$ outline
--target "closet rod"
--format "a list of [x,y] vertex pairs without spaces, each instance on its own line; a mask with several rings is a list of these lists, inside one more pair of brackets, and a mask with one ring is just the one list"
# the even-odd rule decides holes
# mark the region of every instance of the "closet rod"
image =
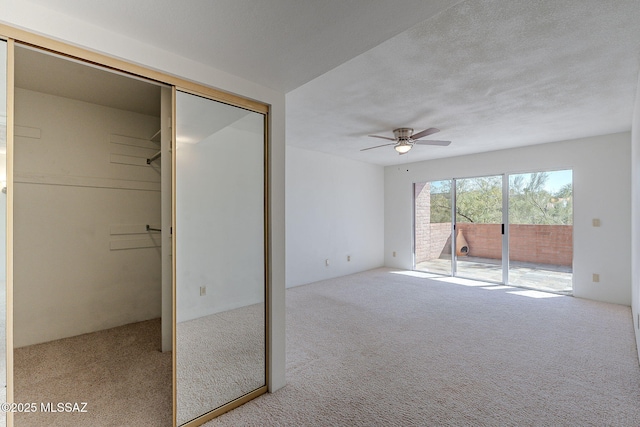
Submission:
[[147,159],[147,164],[149,165],[155,160],[161,156],[161,151],[159,151],[151,157]]
[[146,230],[149,231],[156,231],[160,232],[163,230],[156,228],[152,228],[148,223],[146,226]]

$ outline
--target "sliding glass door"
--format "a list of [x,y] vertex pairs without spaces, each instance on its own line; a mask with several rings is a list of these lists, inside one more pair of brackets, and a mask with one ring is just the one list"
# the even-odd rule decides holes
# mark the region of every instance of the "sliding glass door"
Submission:
[[502,195],[503,175],[492,176],[458,179],[454,180],[455,184],[455,262],[454,272],[455,276],[494,282],[503,282],[502,261],[502,228],[503,220]]
[[572,170],[561,170],[508,175],[499,175],[414,183],[414,249],[416,270],[561,293],[572,293],[572,271],[573,243]]
[[451,180],[418,183],[414,184],[415,205],[414,209],[415,237],[415,263],[416,269],[440,274],[451,275],[452,269],[452,184]]
[[572,182],[572,170],[562,170],[560,171],[540,172],[510,175],[509,180],[509,262],[508,283],[515,285],[546,291],[568,293],[572,292],[573,225]]

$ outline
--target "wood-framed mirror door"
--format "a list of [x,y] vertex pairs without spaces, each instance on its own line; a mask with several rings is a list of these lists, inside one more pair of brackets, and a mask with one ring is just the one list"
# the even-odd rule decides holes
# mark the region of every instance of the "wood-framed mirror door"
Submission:
[[176,95],[176,195],[175,199],[176,325],[175,333],[176,415],[178,425],[198,425],[266,391],[267,375],[266,297],[267,293],[266,174],[266,118],[264,114],[231,105],[179,90]]

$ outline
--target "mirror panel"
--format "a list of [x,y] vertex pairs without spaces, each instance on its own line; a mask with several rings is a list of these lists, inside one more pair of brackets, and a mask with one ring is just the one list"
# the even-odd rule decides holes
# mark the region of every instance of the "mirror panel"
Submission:
[[[6,170],[7,125],[7,42],[0,40],[0,186],[1,190],[0,195],[0,260],[4,260],[0,264],[0,375],[2,387],[0,389],[0,402],[6,402],[7,390],[6,349],[6,261],[6,218],[7,207],[6,186],[7,177]],[[0,416],[0,426],[6,425],[6,416],[3,412]]]
[[264,115],[183,92],[176,92],[176,228],[174,237],[176,241],[176,380],[177,424],[185,424],[266,385],[265,342],[265,210],[264,177],[265,140]]

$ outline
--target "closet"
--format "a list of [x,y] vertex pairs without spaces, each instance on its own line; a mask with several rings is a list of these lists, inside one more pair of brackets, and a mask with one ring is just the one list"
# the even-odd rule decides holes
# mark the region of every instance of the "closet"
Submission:
[[[6,309],[6,364],[6,401],[36,403],[37,411],[7,414],[6,425],[91,426],[112,425],[197,426],[267,391],[270,369],[270,293],[269,106],[211,88],[57,42],[0,24],[0,62],[5,62],[6,109],[0,109],[0,176],[6,171],[5,207],[6,219],[6,304],[0,300],[0,311]],[[58,403],[74,404],[70,413]]]
[[[161,110],[163,87],[19,45],[15,49],[14,204],[14,400],[20,402],[87,402],[83,423],[96,425],[98,419],[117,421],[121,416],[150,425],[171,425],[171,296],[164,296],[168,314],[164,346],[162,342],[162,293],[163,251],[170,250],[170,243],[163,248],[162,175],[171,173],[162,162],[162,124],[166,138],[170,128],[160,117],[170,117],[170,109]],[[70,425],[78,414],[37,412],[32,414],[15,414],[15,425]]]

